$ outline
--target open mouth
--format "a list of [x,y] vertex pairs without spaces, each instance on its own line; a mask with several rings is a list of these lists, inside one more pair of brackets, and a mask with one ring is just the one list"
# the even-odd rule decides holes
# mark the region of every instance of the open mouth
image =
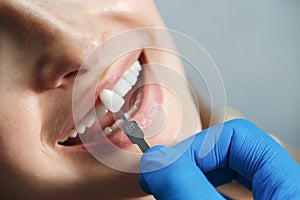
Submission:
[[85,117],[72,129],[59,140],[58,144],[64,146],[73,146],[82,145],[82,142],[78,134],[89,134],[87,130],[93,126],[98,121],[103,130],[104,134],[108,137],[110,137],[119,130],[119,126],[122,120],[115,120],[112,112],[108,111],[101,101],[101,98],[112,98],[110,97],[116,95],[119,97],[116,101],[112,101],[112,105],[108,105],[112,107],[117,106],[113,104],[120,104],[122,100],[126,103],[122,106],[122,111],[124,112],[126,117],[130,119],[137,113],[141,106],[143,97],[143,87],[141,87],[143,84],[143,75],[144,71],[140,63],[137,59],[123,74],[111,90],[106,90],[106,92],[100,92],[100,99],[97,99],[95,105],[95,110],[91,109]]

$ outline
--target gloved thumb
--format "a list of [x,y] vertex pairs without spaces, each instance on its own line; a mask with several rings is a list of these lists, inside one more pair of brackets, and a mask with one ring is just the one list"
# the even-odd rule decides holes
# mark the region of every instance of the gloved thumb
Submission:
[[143,154],[140,164],[141,171],[140,180],[140,187],[147,193],[154,195],[155,198],[159,200],[180,199],[190,200],[201,199],[224,199],[214,188],[209,182],[201,171],[194,162],[177,150],[173,148],[164,146],[155,146]]

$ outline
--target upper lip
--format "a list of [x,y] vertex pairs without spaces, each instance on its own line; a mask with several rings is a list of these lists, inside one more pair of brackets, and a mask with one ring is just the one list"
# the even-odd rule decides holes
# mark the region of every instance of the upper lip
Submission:
[[[66,137],[69,132],[75,127],[75,122],[80,122],[94,106],[97,101],[99,101],[99,96],[100,92],[104,89],[111,89],[115,85],[125,72],[134,62],[134,61],[138,60],[141,55],[142,51],[135,51],[119,59],[112,65],[108,67],[104,74],[100,77],[98,77],[102,79],[96,84],[95,84],[93,88],[89,88],[88,94],[94,93],[94,95],[86,95],[78,102],[79,106],[75,106],[79,108],[79,109],[75,111],[68,121],[67,120],[57,138],[54,144],[57,144],[61,139]],[[93,103],[95,104],[91,104],[90,96],[94,98]],[[106,74],[106,72],[109,68],[109,70]],[[76,117],[76,119],[73,118]]]

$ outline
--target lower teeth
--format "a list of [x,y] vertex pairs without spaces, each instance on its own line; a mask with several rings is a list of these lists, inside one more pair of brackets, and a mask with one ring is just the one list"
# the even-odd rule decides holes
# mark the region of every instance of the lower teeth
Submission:
[[[125,114],[125,115],[129,120],[133,114],[135,114],[140,106],[142,98],[142,93],[141,91],[139,92],[138,93],[136,97],[135,103],[131,107]],[[104,128],[104,132],[107,136],[119,129],[119,128],[123,123],[124,122],[120,119],[118,119],[114,124],[109,127]]]

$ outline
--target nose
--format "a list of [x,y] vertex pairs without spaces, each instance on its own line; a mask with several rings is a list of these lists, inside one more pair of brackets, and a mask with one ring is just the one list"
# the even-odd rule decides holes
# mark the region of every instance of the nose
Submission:
[[52,71],[55,75],[54,76],[49,73],[50,68],[45,67],[44,71],[45,75],[49,75],[49,79],[44,79],[50,81],[46,85],[47,88],[55,88],[68,82],[70,77],[77,74],[78,71],[88,54],[100,44],[102,40],[102,34],[100,26],[91,26],[91,24],[83,27],[78,25],[74,25],[72,26],[63,22],[54,27],[50,23],[48,28],[56,31],[53,33],[55,40],[51,45],[50,52],[49,50],[48,54],[51,58],[47,64],[53,65]]
[[87,27],[71,27],[67,24],[63,24],[63,25],[55,27],[50,24],[48,28],[55,31],[52,35],[53,39],[46,51],[44,55],[40,57],[38,69],[40,77],[44,77],[42,80],[45,82],[39,85],[43,85],[46,88],[56,88],[60,86],[69,82],[70,78],[72,78],[79,73],[84,70],[80,68],[87,57],[102,41],[102,34],[101,30],[95,30],[95,28],[89,30]]
[[20,16],[14,19],[19,19],[20,23],[24,29],[24,34],[30,44],[29,45],[33,52],[37,52],[38,56],[36,64],[35,76],[37,77],[37,84],[39,88],[55,88],[68,82],[70,77],[76,73],[90,52],[94,49],[102,42],[103,32],[103,26],[100,20],[94,16],[83,10],[76,12],[67,12],[64,10],[55,10],[57,7],[47,7],[47,10],[41,6],[25,1],[19,1],[19,4],[11,6],[11,9],[14,10],[14,14]]

